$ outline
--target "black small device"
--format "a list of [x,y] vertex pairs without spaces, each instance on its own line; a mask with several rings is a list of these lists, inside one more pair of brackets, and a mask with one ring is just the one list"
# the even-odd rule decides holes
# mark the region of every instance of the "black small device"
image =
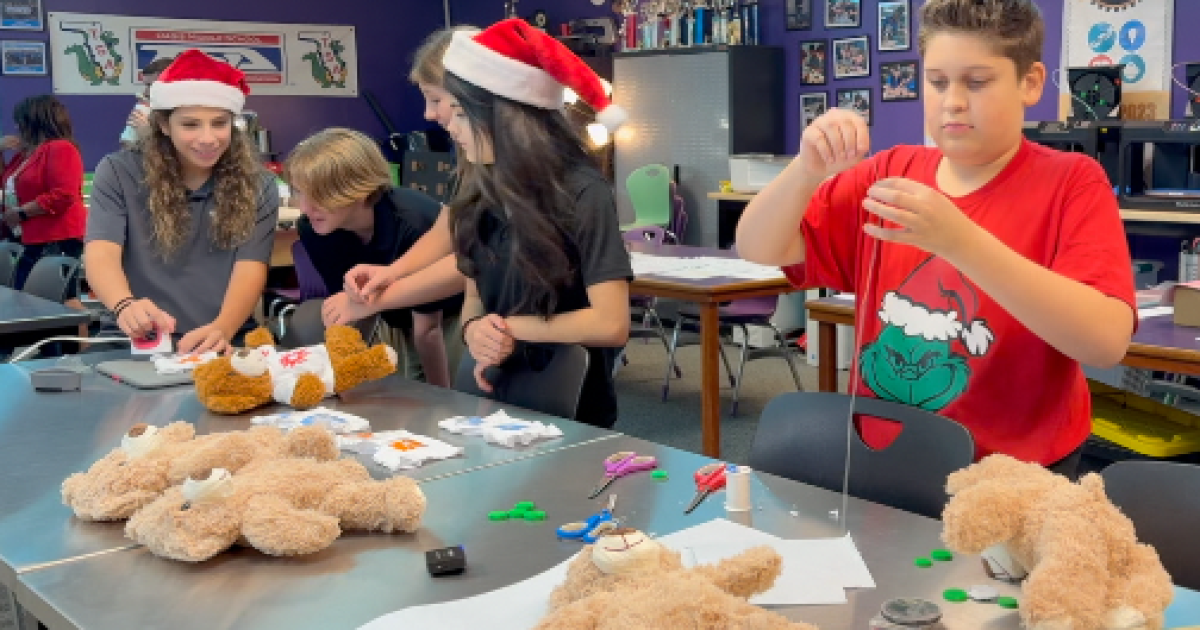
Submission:
[[435,577],[460,574],[465,571],[466,565],[465,552],[461,546],[455,546],[431,550],[426,552],[426,562],[429,573]]
[[1097,160],[1104,168],[1111,183],[1115,186],[1119,179],[1121,129],[1124,122],[1119,120],[1101,121],[1089,119],[1036,122],[1025,122],[1023,130],[1024,136],[1032,142],[1062,151],[1083,153]]
[[1122,76],[1124,64],[1068,68],[1068,89],[1071,96],[1071,111],[1070,120],[1120,120],[1120,109],[1122,98]]
[[1200,118],[1200,62],[1190,63],[1185,65],[1186,85],[1189,91],[1186,96],[1188,105],[1185,111],[1185,117],[1189,119],[1195,119]]
[[80,391],[82,379],[81,372],[64,368],[46,368],[30,372],[30,380],[35,391],[44,392],[63,392]]

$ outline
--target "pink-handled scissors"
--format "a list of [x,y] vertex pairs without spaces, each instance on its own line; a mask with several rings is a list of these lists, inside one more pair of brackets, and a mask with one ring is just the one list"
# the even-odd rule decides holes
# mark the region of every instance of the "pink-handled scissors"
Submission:
[[638,472],[652,470],[657,468],[657,459],[652,456],[640,456],[631,451],[614,453],[604,460],[605,476],[602,481],[590,495],[589,498],[595,498],[607,488],[616,478]]

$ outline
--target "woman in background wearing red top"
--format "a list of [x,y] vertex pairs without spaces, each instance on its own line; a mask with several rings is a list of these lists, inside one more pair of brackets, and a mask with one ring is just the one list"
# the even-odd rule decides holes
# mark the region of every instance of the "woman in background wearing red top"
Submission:
[[[15,270],[12,287],[21,289],[37,260],[45,256],[60,255],[81,258],[87,215],[82,199],[83,169],[82,157],[74,141],[71,122],[65,106],[53,95],[27,97],[15,107],[13,116],[19,135],[0,139],[1,146],[15,153],[0,172],[0,183],[4,191],[3,220],[10,231],[18,227],[24,250]],[[73,282],[65,304],[82,309],[77,297],[76,286]]]

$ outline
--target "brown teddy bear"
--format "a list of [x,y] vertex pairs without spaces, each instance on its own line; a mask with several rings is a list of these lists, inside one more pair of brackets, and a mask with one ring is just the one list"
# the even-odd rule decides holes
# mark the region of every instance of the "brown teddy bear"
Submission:
[[748,603],[747,598],[769,589],[781,572],[782,560],[776,552],[766,547],[758,547],[715,565],[684,569],[678,553],[670,550],[636,530],[619,528],[609,531],[579,553],[568,567],[566,581],[552,592],[547,615],[534,630],[576,630],[582,628],[597,630],[700,628],[710,629],[815,630],[814,626],[796,622]]
[[314,408],[326,397],[349,390],[367,381],[380,379],[394,372],[397,362],[396,351],[383,343],[368,347],[357,329],[341,325],[328,327],[325,332],[326,344],[283,351],[274,349],[274,340],[265,328],[260,328],[246,335],[247,349],[214,359],[196,368],[193,373],[197,396],[203,405],[216,413],[237,414],[262,406],[274,401],[300,409]]
[[91,521],[110,521],[127,519],[140,508],[157,498],[169,487],[183,483],[187,478],[216,467],[236,471],[257,459],[288,457],[308,457],[320,460],[332,460],[339,457],[336,439],[330,432],[318,427],[300,427],[287,434],[274,427],[257,427],[247,430],[196,436],[194,426],[185,422],[175,422],[161,428],[142,424],[136,425],[123,436],[121,445],[96,462],[85,472],[73,474],[64,481],[61,490],[63,501],[81,519]]
[[948,476],[947,491],[952,496],[943,513],[943,539],[949,548],[962,553],[996,555],[1004,558],[1003,565],[1016,564],[1017,577],[1026,572],[1020,613],[1025,627],[1040,630],[1092,630],[1161,629],[1164,613],[1172,598],[1172,584],[1153,547],[1138,543],[1133,524],[1106,497],[1101,477],[1089,473],[1076,484],[1041,467],[1002,455],[993,455]]
[[135,513],[126,525],[126,536],[146,546],[154,554],[171,559],[193,562],[204,561],[240,542],[269,555],[288,556],[314,553],[328,547],[345,530],[380,532],[413,532],[418,528],[426,505],[425,496],[413,480],[397,476],[383,481],[373,480],[363,466],[350,458],[326,463],[308,459],[280,459],[255,462],[232,475],[220,468],[200,475],[164,493],[161,497]]

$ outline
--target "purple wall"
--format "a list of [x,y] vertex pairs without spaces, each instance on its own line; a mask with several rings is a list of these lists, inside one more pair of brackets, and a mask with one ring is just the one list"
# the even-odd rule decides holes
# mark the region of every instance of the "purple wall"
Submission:
[[[600,6],[593,5],[590,0],[518,0],[517,9],[518,14],[524,17],[539,9],[546,10],[549,20],[549,32],[557,34],[560,25],[573,19],[599,17],[613,17],[611,0],[607,0]],[[504,0],[451,0],[451,20],[457,24],[471,24],[484,27],[502,19],[504,11]]]
[[[350,24],[356,27],[361,89],[373,93],[400,132],[423,127],[421,95],[407,83],[406,70],[412,50],[430,32],[443,24],[443,15],[438,2],[438,10],[426,10],[429,0],[403,0],[408,7],[370,0],[343,0],[337,4],[318,0],[209,0],[202,4],[163,2],[156,0],[106,0],[102,6],[94,0],[44,0],[45,12],[101,12],[105,14],[267,22]],[[382,140],[387,134],[364,98],[249,96],[247,107],[259,112],[263,125],[271,130],[274,149],[285,154],[303,137],[327,126],[338,125],[356,128]],[[117,148],[117,140],[133,102],[132,96],[108,95],[88,96],[66,95],[61,98],[70,111],[88,171],[105,155]],[[0,130],[12,132],[11,108],[24,97],[52,92],[52,80],[48,77],[0,77]],[[46,32],[3,31],[2,38],[49,40]]]

